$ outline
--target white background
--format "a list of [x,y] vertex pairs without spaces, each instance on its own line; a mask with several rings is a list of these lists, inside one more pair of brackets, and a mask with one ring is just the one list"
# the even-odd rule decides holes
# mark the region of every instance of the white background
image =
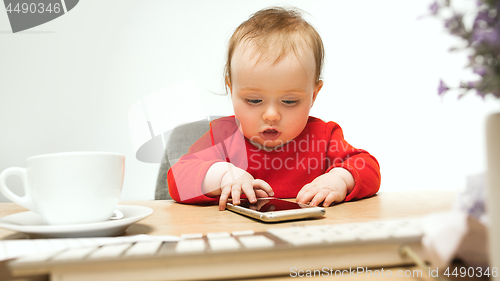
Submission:
[[[440,77],[450,84],[457,84],[460,78],[474,77],[463,69],[466,63],[466,53],[450,54],[447,49],[457,42],[442,29],[442,23],[433,18],[416,19],[426,13],[431,1],[364,0],[356,1],[182,1],[82,0],[74,9],[60,18],[23,32],[12,34],[6,11],[0,8],[0,170],[13,166],[24,166],[26,157],[40,154],[71,151],[110,151],[126,154],[126,174],[121,200],[142,200],[153,199],[159,164],[142,163],[136,159],[129,129],[128,110],[136,103],[152,92],[191,79],[196,79],[206,115],[227,115],[232,113],[228,97],[217,96],[211,92],[224,93],[222,77],[227,41],[235,28],[257,10],[273,5],[297,6],[307,12],[306,18],[315,26],[323,38],[326,49],[326,60],[323,77],[325,84],[313,108],[312,115],[339,123],[348,142],[373,154],[380,161],[382,176],[381,191],[436,190],[458,190],[464,187],[466,176],[485,171],[484,124],[486,114],[500,110],[500,103],[491,99],[484,101],[472,93],[459,101],[456,94],[439,97],[436,90]],[[8,181],[20,195],[20,180],[11,177]],[[178,107],[189,111],[189,105],[183,104]]]

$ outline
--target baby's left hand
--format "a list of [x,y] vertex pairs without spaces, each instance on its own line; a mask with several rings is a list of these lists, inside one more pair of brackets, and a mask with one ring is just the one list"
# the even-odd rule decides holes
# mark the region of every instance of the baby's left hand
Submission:
[[342,177],[335,173],[326,173],[314,179],[311,183],[305,185],[300,191],[297,196],[296,200],[297,202],[306,204],[310,201],[309,205],[316,206],[323,202],[323,206],[326,207],[335,202],[342,202],[345,198],[348,190],[348,186]]

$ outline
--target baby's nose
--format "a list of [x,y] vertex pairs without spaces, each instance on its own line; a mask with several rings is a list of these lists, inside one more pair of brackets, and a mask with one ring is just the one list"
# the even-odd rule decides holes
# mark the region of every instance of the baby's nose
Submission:
[[264,112],[263,115],[263,119],[269,121],[279,121],[281,118],[280,112],[278,110],[275,106],[268,106]]

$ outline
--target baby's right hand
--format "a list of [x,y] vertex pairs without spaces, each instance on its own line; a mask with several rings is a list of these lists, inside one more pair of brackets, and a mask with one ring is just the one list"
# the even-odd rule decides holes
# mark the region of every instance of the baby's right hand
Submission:
[[[231,197],[234,205],[240,204],[240,197],[243,191],[252,205],[257,202],[257,197],[267,197],[274,196],[274,193],[270,185],[265,181],[258,179],[254,179],[252,175],[243,170],[233,166],[232,169],[234,171],[229,171],[223,178],[221,183],[222,187],[219,202],[219,210],[224,210],[229,197]],[[233,175],[237,179],[233,180]]]

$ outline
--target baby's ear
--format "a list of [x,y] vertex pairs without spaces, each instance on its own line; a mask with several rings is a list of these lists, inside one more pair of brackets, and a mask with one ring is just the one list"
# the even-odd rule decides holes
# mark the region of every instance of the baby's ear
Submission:
[[229,94],[233,95],[232,94],[232,87],[231,89],[232,85],[231,87],[230,77],[228,76],[225,77],[225,81],[226,93],[229,88]]
[[319,80],[316,84],[315,89],[314,87],[313,98],[313,103],[314,103],[317,96],[323,85],[323,81],[321,80]]

